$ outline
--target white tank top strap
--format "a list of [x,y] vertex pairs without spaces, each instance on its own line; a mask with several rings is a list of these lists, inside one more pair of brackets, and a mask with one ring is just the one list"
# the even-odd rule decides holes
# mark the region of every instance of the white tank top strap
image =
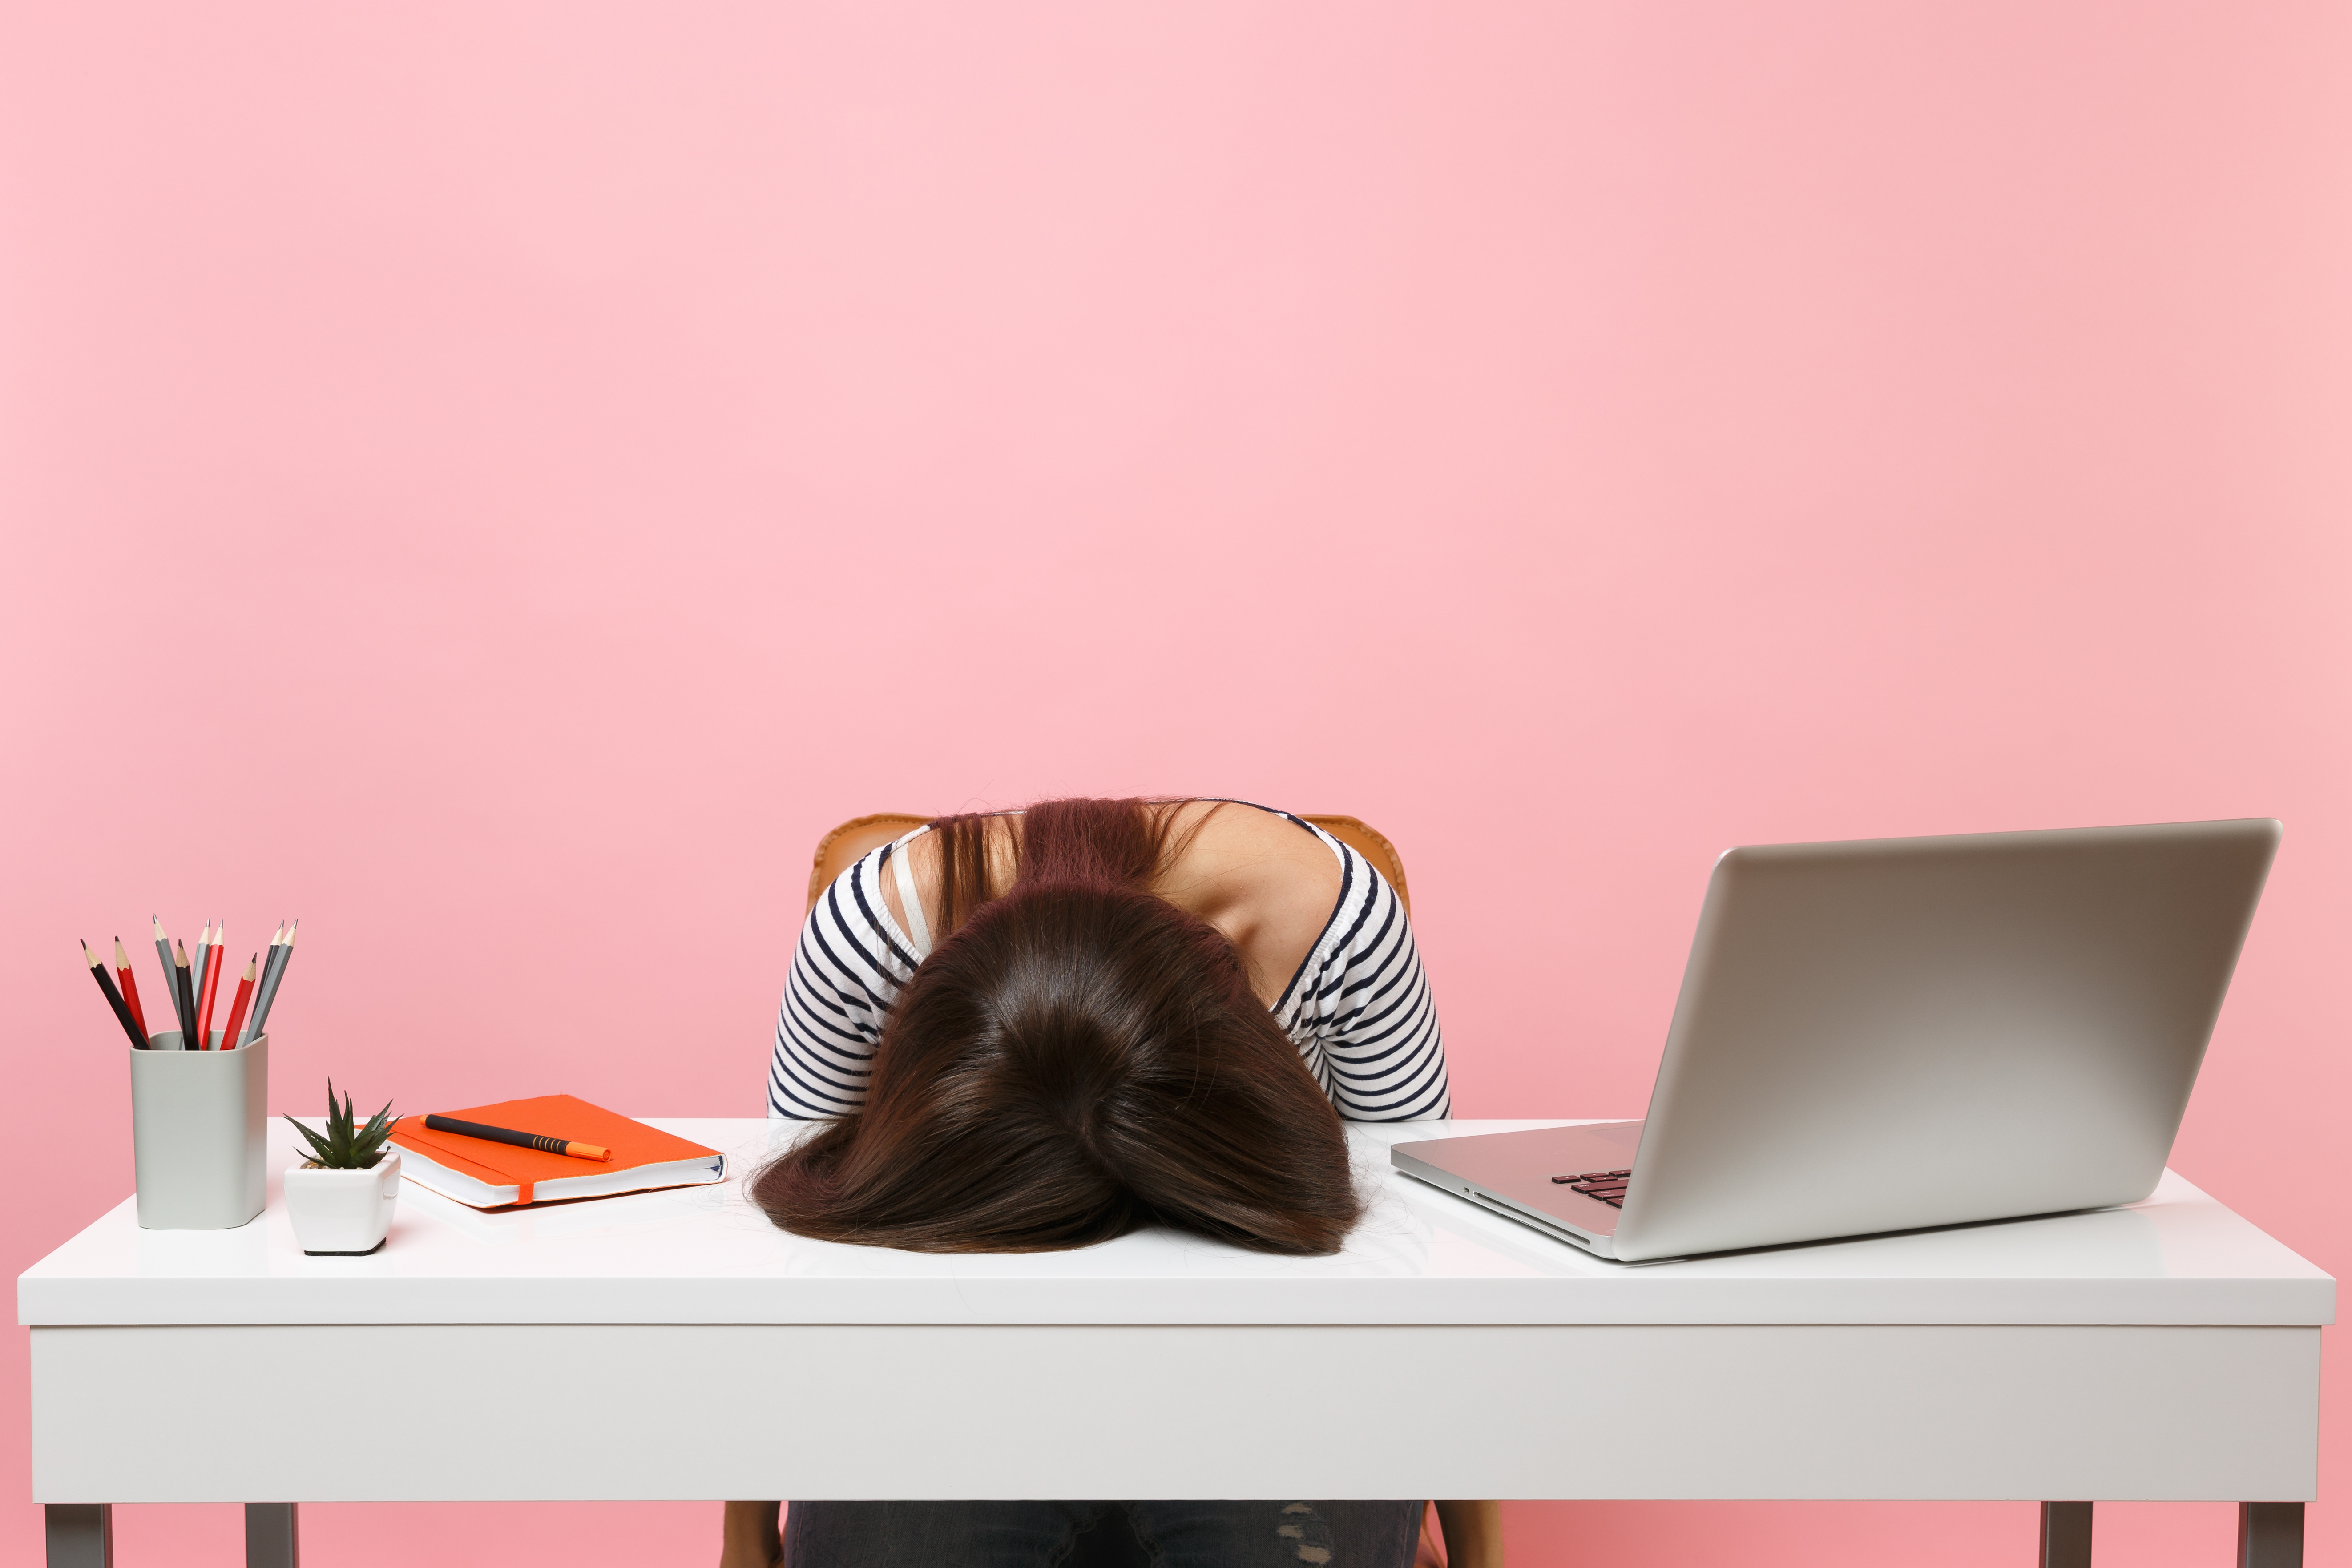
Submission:
[[932,944],[927,919],[918,893],[906,847],[913,838],[929,830],[927,825],[910,831],[894,842],[890,859],[905,914],[903,923],[906,933],[910,937],[918,962],[928,957]]

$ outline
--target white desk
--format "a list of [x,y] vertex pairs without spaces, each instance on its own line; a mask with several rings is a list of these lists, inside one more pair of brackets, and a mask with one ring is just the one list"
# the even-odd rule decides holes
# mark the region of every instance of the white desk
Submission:
[[[1549,1123],[1462,1122],[1352,1130],[1375,1205],[1341,1255],[1277,1258],[1160,1231],[1045,1256],[924,1256],[814,1242],[777,1232],[728,1184],[485,1215],[407,1185],[389,1246],[369,1258],[308,1258],[295,1247],[278,1191],[292,1134],[274,1126],[268,1210],[237,1232],[142,1232],[128,1199],[19,1278],[19,1321],[32,1326],[34,1497],[51,1506],[53,1562],[103,1562],[111,1501],[247,1500],[255,1530],[293,1531],[290,1502],[330,1500],[1162,1497],[2217,1499],[2249,1502],[2256,1563],[2298,1562],[2302,1501],[2315,1494],[2319,1327],[2334,1319],[2334,1280],[2172,1174],[2137,1208],[1658,1265],[1608,1264],[1388,1170],[1389,1141]],[[311,1439],[299,1390],[387,1390],[365,1458]],[[501,1418],[494,1440],[466,1442],[441,1390],[489,1407],[550,1415],[548,1442]],[[657,1121],[751,1165],[772,1133],[761,1121]]]

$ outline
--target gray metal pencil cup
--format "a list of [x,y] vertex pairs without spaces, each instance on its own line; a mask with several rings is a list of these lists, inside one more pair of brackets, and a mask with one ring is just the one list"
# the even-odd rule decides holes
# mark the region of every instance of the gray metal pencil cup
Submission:
[[242,1226],[260,1213],[266,1204],[265,1143],[268,1068],[267,1036],[257,1037],[239,1050],[216,1049],[183,1051],[180,1030],[153,1034],[148,1049],[130,1048],[139,1226],[152,1229],[217,1229]]

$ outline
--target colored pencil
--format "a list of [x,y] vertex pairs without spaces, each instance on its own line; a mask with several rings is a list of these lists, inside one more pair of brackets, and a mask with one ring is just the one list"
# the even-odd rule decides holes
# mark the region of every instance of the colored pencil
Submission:
[[286,971],[290,963],[291,951],[299,930],[299,919],[288,926],[286,939],[276,956],[275,967],[265,971],[255,1006],[255,1017],[250,1030],[256,1037],[263,1032]]
[[265,956],[259,976],[253,1011],[247,1026],[248,1036],[258,1037],[264,1030],[268,1012],[273,1005],[284,960],[288,928],[288,922],[282,922],[279,930]]
[[184,1044],[186,1032],[192,1027],[192,1022],[183,1011],[180,993],[174,979],[174,963],[171,943],[160,923],[160,918],[152,915],[154,938],[168,997]]
[[260,1005],[261,996],[268,988],[270,978],[277,969],[278,951],[282,945],[286,933],[285,922],[281,921],[260,960],[255,1007],[248,1015],[243,1037],[236,1042],[240,1047],[261,1033],[260,1024],[265,1009]]
[[90,971],[126,1034],[131,1037],[135,1047],[144,1048],[145,1041],[112,980],[106,973],[100,956],[89,949],[85,940],[82,944]]
[[194,1035],[195,1010],[190,962],[184,944],[174,943],[173,982],[178,996],[182,1015],[188,1022],[182,1033],[181,1047],[184,1051],[203,1049],[203,1044]]
[[[193,987],[200,1005],[206,994],[206,985],[210,973],[215,952],[213,925],[208,921],[200,934],[199,943],[194,956]],[[201,1018],[199,1027],[201,1037]]]
[[236,1048],[243,1044],[240,1034],[254,992],[258,965],[258,953],[249,962],[239,981],[222,1037],[226,1048]]
[[[202,1048],[212,1049],[210,1026],[214,1012],[217,990],[225,963],[220,956],[218,944],[215,942],[209,951],[210,955],[203,972],[203,982],[199,989],[197,1033]],[[225,1036],[223,1042],[225,1046],[230,1043]]]
[[114,938],[114,961],[123,998],[141,1034],[142,1047],[148,1031],[132,970],[121,940],[118,936]]
[[249,1037],[260,1035],[276,987],[276,983],[287,935],[288,921],[281,921],[264,956],[258,980],[254,1009],[248,1019],[247,1034]]

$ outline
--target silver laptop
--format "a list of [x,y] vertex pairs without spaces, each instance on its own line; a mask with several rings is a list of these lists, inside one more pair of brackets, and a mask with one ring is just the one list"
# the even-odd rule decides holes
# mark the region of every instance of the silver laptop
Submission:
[[1738,847],[1716,862],[1644,1121],[1396,1143],[1395,1167],[1608,1258],[1636,1261],[2106,1206],[2146,1198],[2160,1177],[2283,829],[2272,819]]

